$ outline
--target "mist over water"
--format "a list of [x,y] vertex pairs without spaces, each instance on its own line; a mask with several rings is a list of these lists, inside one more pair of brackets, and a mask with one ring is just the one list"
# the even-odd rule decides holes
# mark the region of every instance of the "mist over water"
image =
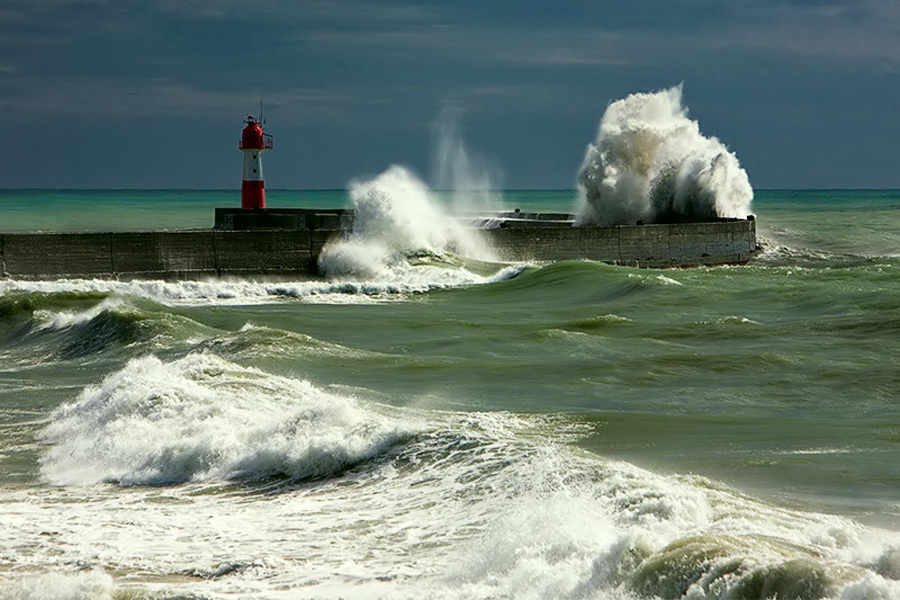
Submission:
[[452,208],[456,211],[496,211],[502,209],[502,200],[496,191],[502,188],[502,176],[499,169],[484,158],[470,151],[464,139],[461,127],[462,111],[458,106],[448,105],[442,110],[436,127],[437,137],[434,156],[435,189],[450,192]]
[[610,104],[602,118],[595,142],[589,145],[577,178],[580,203],[578,224],[612,225],[637,222],[663,222],[705,220],[720,217],[744,218],[749,215],[753,192],[747,175],[735,155],[716,138],[702,136],[697,122],[687,117],[687,108],[682,105],[682,89],[680,85],[654,93],[636,93]]

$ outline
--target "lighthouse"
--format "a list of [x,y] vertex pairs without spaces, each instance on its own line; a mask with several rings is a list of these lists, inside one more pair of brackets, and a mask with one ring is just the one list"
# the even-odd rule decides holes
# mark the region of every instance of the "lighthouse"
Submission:
[[265,194],[262,161],[262,153],[273,148],[272,136],[264,133],[261,123],[250,114],[246,121],[239,147],[244,152],[243,169],[243,178],[241,195],[242,209],[265,209]]

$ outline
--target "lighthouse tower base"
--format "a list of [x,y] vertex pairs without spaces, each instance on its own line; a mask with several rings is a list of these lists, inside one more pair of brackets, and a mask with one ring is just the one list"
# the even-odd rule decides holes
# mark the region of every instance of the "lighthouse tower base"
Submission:
[[241,199],[241,204],[242,210],[256,210],[265,208],[265,193],[264,182],[261,180],[245,180],[242,182]]

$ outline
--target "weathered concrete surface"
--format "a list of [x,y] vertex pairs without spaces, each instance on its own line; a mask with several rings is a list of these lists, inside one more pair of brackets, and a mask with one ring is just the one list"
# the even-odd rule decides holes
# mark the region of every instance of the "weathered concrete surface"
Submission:
[[307,230],[311,231],[320,230],[332,231],[337,230],[351,230],[353,223],[354,211],[347,209],[290,209],[274,208],[249,210],[238,208],[215,208],[215,230]]
[[142,278],[193,279],[207,277],[261,275],[286,276],[315,275],[318,252],[312,254],[312,233],[301,231],[237,231],[186,230],[176,231],[120,232],[83,234],[45,233],[0,235],[0,267],[3,277],[26,279],[55,278]]
[[503,228],[486,232],[500,260],[546,260],[587,259],[617,264],[651,268],[684,267],[723,264],[741,264],[747,262],[757,250],[755,220],[729,220],[706,223],[623,225],[605,227]]
[[94,273],[113,274],[111,245],[108,234],[76,234],[60,235],[34,234],[2,235],[2,268],[4,276],[21,277],[42,276],[57,277]]
[[[28,279],[61,278],[145,278],[190,279],[226,276],[265,276],[314,277],[318,275],[316,260],[329,239],[346,235],[346,229],[334,229],[192,230],[72,234],[62,233],[0,234],[0,275],[7,278]],[[526,227],[517,225],[481,230],[499,259],[505,261],[547,261],[586,259],[625,265],[655,268],[745,263],[757,249],[754,220],[730,220],[705,223],[658,225],[626,225],[607,227],[563,227],[551,222]],[[326,217],[339,223],[346,215],[332,213]]]

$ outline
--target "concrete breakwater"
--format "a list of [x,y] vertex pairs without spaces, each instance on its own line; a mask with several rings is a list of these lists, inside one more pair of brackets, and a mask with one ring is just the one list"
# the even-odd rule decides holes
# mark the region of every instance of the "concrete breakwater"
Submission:
[[[218,221],[216,229],[86,233],[0,233],[0,272],[4,278],[25,279],[71,278],[172,279],[196,279],[227,276],[318,277],[317,261],[324,245],[334,238],[347,235],[353,214],[346,211],[270,211],[244,223]],[[506,213],[483,220],[480,230],[500,261],[549,261],[585,259],[632,266],[657,268],[746,263],[757,250],[755,220],[724,220],[700,223],[619,225],[606,227],[574,227],[558,215],[542,216]]]

